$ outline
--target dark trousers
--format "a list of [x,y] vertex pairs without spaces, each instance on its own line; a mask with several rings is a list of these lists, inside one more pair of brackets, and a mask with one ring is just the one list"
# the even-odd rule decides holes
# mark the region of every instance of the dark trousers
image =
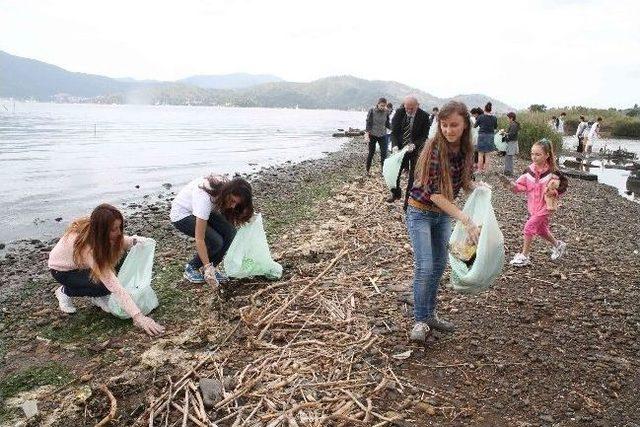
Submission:
[[[216,267],[222,261],[236,234],[236,230],[232,224],[222,215],[213,211],[209,217],[207,226],[205,232],[205,242],[209,259],[212,264]],[[183,233],[191,237],[195,237],[196,217],[192,215],[173,223],[176,228]],[[189,263],[194,269],[198,269],[202,267],[203,263],[197,253]]]
[[[67,271],[60,271],[53,269],[49,269],[54,279],[63,286],[63,293],[71,297],[100,297],[112,294],[102,282],[94,282],[91,278],[91,269],[78,269]],[[126,257],[124,255],[115,267],[116,274],[118,273]]]
[[370,135],[369,146],[369,150],[366,164],[366,168],[367,172],[369,172],[376,149],[376,142],[380,149],[381,164],[381,168],[387,156],[388,148],[387,140],[386,136],[376,136]]
[[413,156],[414,153],[406,153],[403,159],[399,173],[397,177],[395,189],[390,190],[395,199],[400,199],[402,196],[402,192],[400,188],[400,181],[402,172],[408,169],[408,178],[407,185],[405,193],[403,209],[406,211],[407,207],[409,194],[413,186],[415,169],[415,164],[417,160],[417,156]]
[[584,143],[584,137],[580,136],[579,135],[578,140],[577,152],[581,153],[584,152],[584,146],[583,141]]

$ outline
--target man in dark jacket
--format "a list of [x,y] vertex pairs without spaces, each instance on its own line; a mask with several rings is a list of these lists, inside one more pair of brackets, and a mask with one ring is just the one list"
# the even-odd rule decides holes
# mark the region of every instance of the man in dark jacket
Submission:
[[404,100],[403,106],[396,110],[391,126],[393,147],[400,149],[408,146],[408,149],[403,160],[402,167],[396,181],[396,188],[392,189],[391,194],[387,200],[390,203],[401,198],[402,194],[400,187],[400,178],[403,170],[408,168],[409,174],[404,203],[404,208],[406,211],[409,192],[413,186],[415,166],[421,151],[428,136],[430,124],[428,113],[419,108],[419,104],[417,100],[414,96],[407,96]]

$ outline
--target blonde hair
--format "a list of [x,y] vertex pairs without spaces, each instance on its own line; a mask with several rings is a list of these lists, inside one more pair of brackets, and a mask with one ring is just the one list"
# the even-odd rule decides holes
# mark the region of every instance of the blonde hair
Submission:
[[[433,150],[437,150],[440,172],[438,175],[440,178],[439,187],[442,195],[452,202],[453,198],[453,192],[450,165],[449,162],[449,144],[438,124],[437,132],[432,140],[427,141],[419,157],[416,167],[415,176],[415,185],[419,187],[423,187],[430,184],[429,180],[431,161]],[[473,146],[471,138],[471,123],[469,111],[464,103],[456,101],[450,101],[442,107],[437,116],[439,124],[454,114],[460,115],[464,119],[465,128],[460,140],[460,150],[464,157],[463,170],[462,177],[463,187],[466,191],[471,189],[473,161]]]

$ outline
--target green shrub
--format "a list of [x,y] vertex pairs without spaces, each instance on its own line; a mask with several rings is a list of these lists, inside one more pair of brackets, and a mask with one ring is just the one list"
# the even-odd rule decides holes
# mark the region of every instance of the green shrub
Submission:
[[[530,152],[533,144],[543,138],[550,140],[553,144],[557,154],[562,149],[562,136],[549,127],[548,122],[548,114],[524,112],[517,112],[517,120],[521,126],[518,136],[519,150],[520,157],[526,159],[530,158]],[[506,129],[508,126],[508,119],[502,116],[499,120],[499,127]]]
[[612,131],[612,135],[617,137],[640,138],[640,120],[619,120],[614,123]]

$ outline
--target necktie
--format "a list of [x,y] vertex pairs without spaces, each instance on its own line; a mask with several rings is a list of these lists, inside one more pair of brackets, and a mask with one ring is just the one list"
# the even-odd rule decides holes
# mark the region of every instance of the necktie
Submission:
[[405,119],[403,131],[403,141],[404,145],[411,143],[411,117],[406,115]]

